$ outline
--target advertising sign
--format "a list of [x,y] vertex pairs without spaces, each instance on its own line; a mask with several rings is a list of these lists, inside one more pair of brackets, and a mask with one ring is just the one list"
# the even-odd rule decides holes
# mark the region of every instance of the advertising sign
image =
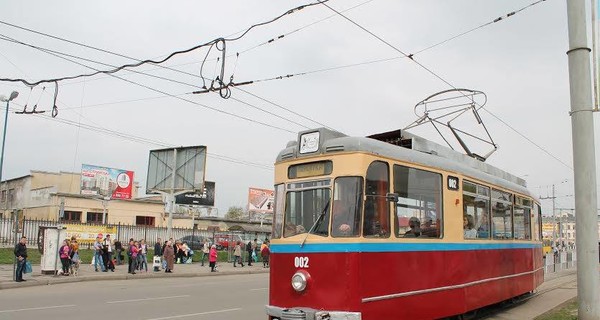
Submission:
[[215,192],[215,182],[205,181],[203,193],[189,192],[181,194],[176,196],[175,199],[176,204],[189,205],[210,206],[214,206]]
[[148,194],[164,192],[165,193],[176,193],[186,191],[201,191],[204,183],[206,159],[207,153],[205,146],[194,146],[192,147],[184,147],[154,150],[150,150],[146,190]]
[[274,195],[274,190],[263,189],[253,188],[249,188],[248,207],[248,211],[250,212],[273,213]]
[[132,188],[134,175],[133,171],[129,171],[118,169],[102,167],[92,165],[82,164],[81,183],[81,194],[105,197],[109,197],[113,199],[132,199]]
[[114,241],[117,233],[117,227],[115,226],[110,227],[102,225],[79,225],[65,224],[67,237],[65,238],[69,239],[74,236],[75,236],[79,244],[86,243],[95,243],[96,237],[100,236],[103,240],[109,233]]

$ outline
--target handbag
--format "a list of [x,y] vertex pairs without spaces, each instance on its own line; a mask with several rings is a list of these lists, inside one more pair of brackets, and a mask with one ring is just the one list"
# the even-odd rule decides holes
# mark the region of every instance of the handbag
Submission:
[[32,267],[30,262],[28,261],[26,261],[25,264],[24,271],[22,272],[27,273],[32,273]]

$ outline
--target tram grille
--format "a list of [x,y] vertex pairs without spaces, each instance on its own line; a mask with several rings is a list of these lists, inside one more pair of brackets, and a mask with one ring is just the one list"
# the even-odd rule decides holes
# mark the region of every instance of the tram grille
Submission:
[[307,315],[304,311],[296,309],[287,309],[282,312],[281,319],[279,320],[306,320],[307,316]]

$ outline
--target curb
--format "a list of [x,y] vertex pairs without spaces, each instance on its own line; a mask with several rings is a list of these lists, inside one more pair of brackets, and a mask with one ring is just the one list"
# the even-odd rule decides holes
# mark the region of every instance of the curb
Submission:
[[167,274],[162,272],[143,274],[139,274],[134,275],[130,274],[124,275],[110,275],[88,276],[72,277],[74,276],[64,277],[57,276],[43,279],[27,279],[27,281],[18,283],[12,281],[0,283],[0,290],[21,288],[39,286],[63,284],[80,282],[112,280],[134,280],[158,278],[206,277],[232,275],[237,275],[258,274],[269,273],[269,269],[265,270],[232,271],[221,271],[213,273],[209,272],[176,273]]

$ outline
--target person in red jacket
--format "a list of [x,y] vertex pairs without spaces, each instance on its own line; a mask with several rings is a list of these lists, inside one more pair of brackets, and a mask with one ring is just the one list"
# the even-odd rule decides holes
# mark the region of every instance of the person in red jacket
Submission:
[[70,254],[71,248],[70,250],[69,244],[67,240],[63,240],[63,242],[59,252],[60,254],[60,258],[62,265],[62,269],[64,277],[69,275],[70,261]]
[[211,247],[209,254],[209,265],[211,268],[211,272],[216,272],[215,267],[216,269],[217,254],[216,245],[213,244]]

